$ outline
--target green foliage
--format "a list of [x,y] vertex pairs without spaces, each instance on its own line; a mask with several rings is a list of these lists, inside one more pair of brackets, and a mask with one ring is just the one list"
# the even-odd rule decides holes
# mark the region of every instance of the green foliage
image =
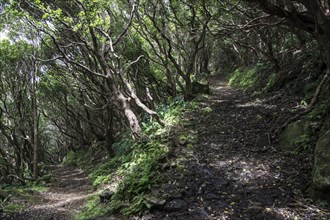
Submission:
[[[4,212],[4,213],[19,212],[25,209],[26,209],[26,204],[32,204],[40,201],[41,198],[34,192],[43,192],[48,190],[48,188],[44,186],[31,183],[28,184],[24,186],[10,185],[0,189],[0,210]],[[12,200],[16,202],[12,203]]]
[[66,165],[77,165],[76,162],[76,161],[80,159],[79,158],[78,156],[74,151],[70,150],[66,155],[63,160],[63,164]]
[[321,102],[308,114],[308,118],[312,120],[312,121],[316,121],[321,119],[328,113],[330,109],[330,105],[328,101],[329,100]]
[[229,77],[229,84],[235,86],[245,89],[245,90],[250,89],[255,85],[258,79],[258,67],[257,65],[251,68],[247,69],[237,68]]
[[[149,209],[151,208],[151,204],[147,201],[144,194],[139,194],[135,196],[134,196],[132,201],[131,202],[132,205],[129,205],[123,208],[123,209],[121,212],[125,215],[136,214],[141,215],[144,211]],[[120,207],[119,205],[118,207]]]
[[308,134],[304,134],[300,136],[299,137],[293,144],[296,148],[295,147],[295,152],[293,153],[297,154],[305,152],[311,150],[312,146],[311,143],[311,139],[309,135]]
[[64,158],[62,163],[65,165],[71,165],[80,167],[85,168],[89,168],[89,166],[92,166],[91,161],[90,159],[92,158],[100,152],[98,151],[102,151],[103,149],[92,147],[94,146],[91,146],[87,148],[82,148],[76,151],[70,150]]
[[120,208],[120,212],[125,215],[141,213],[139,213],[143,211],[147,208],[141,200],[141,196],[148,190],[150,186],[156,183],[159,177],[155,171],[157,167],[158,162],[166,156],[169,151],[169,147],[159,142],[159,140],[151,140],[147,143],[142,143],[137,146],[127,157],[127,161],[121,165],[117,172],[121,176],[123,176],[123,178],[119,184],[116,193],[113,198],[113,204],[119,204],[115,201],[129,201],[124,203],[119,206],[113,205],[113,209],[115,210]]
[[273,70],[271,66],[269,64],[265,63],[259,63],[254,66],[249,68],[240,68],[236,69],[233,73],[229,75],[229,84],[243,89],[245,90],[254,91],[254,94],[258,95],[256,94],[271,92],[276,84],[278,80],[278,74],[276,73],[271,73]]
[[274,86],[277,81],[278,77],[277,74],[273,73],[271,74],[270,74],[268,78],[267,83],[263,91],[266,92],[268,92],[272,90]]
[[[171,149],[169,145],[172,133],[172,129],[176,124],[180,122],[180,114],[185,109],[194,107],[194,103],[187,103],[179,98],[171,101],[167,104],[162,105],[157,109],[168,125],[164,128],[160,127],[157,123],[153,122],[149,117],[145,117],[145,122],[143,125],[143,138],[138,141],[134,141],[128,134],[122,141],[115,144],[114,147],[116,153],[115,157],[109,159],[98,165],[93,167],[90,171],[89,177],[95,187],[109,182],[115,182],[111,177],[120,177],[120,180],[116,184],[115,192],[109,204],[100,204],[97,196],[91,197],[88,203],[82,212],[77,217],[77,219],[89,219],[94,217],[103,215],[110,212],[119,212],[123,215],[141,214],[152,207],[145,197],[151,187],[161,178],[161,174],[157,171],[159,162],[165,159]],[[66,160],[73,162],[74,158],[73,153],[69,153]],[[187,140],[192,141],[194,137],[187,135]]]
[[116,155],[117,156],[119,157],[125,155],[129,152],[134,148],[135,144],[134,140],[130,137],[128,133],[124,135],[123,136],[122,140],[116,143],[114,143],[112,147]]
[[160,116],[166,121],[167,125],[169,125],[170,126],[178,123],[180,119],[179,115],[180,115],[183,109],[191,109],[197,106],[196,105],[194,102],[185,102],[183,99],[183,97],[177,97],[175,98],[171,98],[166,102],[169,104],[164,104],[160,106],[157,110],[158,111]]
[[4,190],[0,189],[0,205],[3,206],[9,199],[11,195],[10,193]]
[[[105,183],[111,179],[111,173],[122,177],[111,202],[111,204],[103,205],[98,203],[98,197],[92,197],[87,204],[83,211],[77,217],[77,219],[88,219],[121,209],[120,212],[125,215],[140,213],[151,207],[149,207],[144,199],[144,192],[157,181],[158,177],[155,169],[159,160],[165,157],[169,150],[167,146],[161,144],[154,140],[154,141],[147,143],[140,143],[136,145],[132,152],[125,156],[112,158],[92,171],[89,177],[93,182],[93,186],[97,186]],[[115,167],[119,165],[118,169]],[[103,175],[107,173],[109,175]]]
[[20,204],[7,204],[3,206],[3,212],[11,213],[12,212],[17,212],[21,211],[25,209],[25,206]]
[[95,180],[94,180],[92,184],[93,184],[94,187],[96,187],[100,185],[109,181],[110,177],[110,175],[99,175],[101,176],[97,176]]
[[32,192],[43,192],[48,190],[48,187],[38,184],[32,182],[25,185],[9,185],[5,187],[2,188],[4,189],[0,189],[0,192],[5,192],[9,194],[20,196],[23,195],[21,196],[27,195]]
[[106,161],[105,161],[97,166],[96,166],[90,171],[89,178],[95,187],[99,185],[100,184],[104,183],[110,179],[110,178],[109,174],[113,172],[118,166],[120,163],[120,157],[115,157]]
[[42,176],[36,180],[36,184],[39,184],[36,186],[40,185],[43,185],[56,181],[57,179],[54,175],[49,173],[50,174],[46,174]]
[[1,68],[8,66],[10,67],[14,63],[21,62],[28,57],[28,53],[30,52],[31,53],[33,49],[33,47],[25,42],[23,41],[19,41],[14,44],[13,44],[8,40],[0,40],[0,57],[3,57],[0,61],[1,65]]
[[94,195],[89,197],[87,203],[84,207],[82,212],[75,216],[75,219],[78,220],[85,220],[92,219],[96,217],[102,216],[110,212],[110,206],[109,208],[108,204],[100,204],[99,201],[99,197],[98,195]]
[[48,191],[49,188],[43,185],[39,185],[34,184],[33,186],[32,184],[29,188],[30,190],[38,192],[43,192]]

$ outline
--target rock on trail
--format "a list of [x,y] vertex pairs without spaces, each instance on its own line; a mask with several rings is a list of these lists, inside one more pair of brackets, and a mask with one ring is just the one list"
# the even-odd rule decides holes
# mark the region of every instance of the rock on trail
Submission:
[[[167,201],[163,206],[158,206],[147,216],[140,219],[237,219],[284,219],[330,219],[330,213],[312,204],[307,195],[311,173],[312,160],[302,155],[294,155],[281,149],[277,145],[277,137],[271,133],[291,115],[290,110],[298,103],[293,98],[279,95],[262,99],[254,99],[243,92],[227,85],[226,81],[220,76],[211,77],[212,95],[200,103],[200,107],[185,117],[190,122],[181,129],[198,134],[198,140],[192,147],[176,146],[175,153],[172,159],[178,165],[169,167],[163,174],[164,180],[157,190],[158,201]],[[208,114],[204,114],[202,108],[211,108]]]

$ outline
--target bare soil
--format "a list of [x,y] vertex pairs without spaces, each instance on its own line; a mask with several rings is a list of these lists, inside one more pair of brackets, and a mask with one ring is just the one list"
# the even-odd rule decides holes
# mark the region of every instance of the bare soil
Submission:
[[[308,191],[310,184],[313,160],[311,152],[290,152],[278,146],[277,136],[274,131],[296,112],[302,110],[297,97],[288,96],[283,93],[274,94],[263,98],[254,98],[237,89],[228,86],[225,79],[220,76],[211,77],[212,93],[210,98],[200,102],[200,107],[192,113],[186,114],[186,123],[179,129],[198,134],[198,141],[192,147],[177,145],[171,160],[176,162],[169,166],[165,166],[163,183],[151,193],[166,200],[165,204],[155,208],[150,214],[141,218],[146,219],[228,219],[232,220],[247,219],[273,220],[300,219],[330,219],[330,212],[319,204],[315,204],[308,198]],[[209,113],[205,113],[206,108],[213,109]]]
[[[228,219],[232,220],[247,219],[294,220],[299,219],[330,219],[330,212],[319,204],[313,203],[308,196],[313,162],[311,153],[298,153],[290,152],[278,146],[277,137],[273,132],[297,111],[301,110],[299,104],[299,99],[280,93],[263,98],[253,98],[242,91],[228,86],[225,80],[219,76],[211,77],[212,92],[210,97],[199,102],[199,108],[191,112],[185,114],[183,124],[179,126],[175,135],[192,133],[199,138],[192,144],[174,142],[174,149],[167,161],[162,164],[162,169],[159,174],[162,178],[161,183],[155,188],[150,190],[155,200],[154,209],[142,216],[133,217],[130,219],[180,219],[184,220],[201,219]],[[50,185],[50,190],[39,195],[43,199],[38,203],[33,205],[23,212],[14,214],[4,219],[21,220],[49,220],[53,219],[70,220],[82,207],[87,196],[91,195],[91,185],[83,171],[75,168],[58,165],[52,167],[52,171],[59,179]],[[115,219],[112,215],[95,219]]]
[[92,194],[92,186],[87,177],[86,173],[82,170],[74,167],[61,165],[54,165],[49,167],[51,173],[55,176],[56,180],[49,185],[49,191],[36,193],[35,196],[40,198],[40,200],[26,209],[24,211],[3,217],[2,219],[11,220],[67,220],[74,219],[75,214],[79,212],[84,205],[87,197]]

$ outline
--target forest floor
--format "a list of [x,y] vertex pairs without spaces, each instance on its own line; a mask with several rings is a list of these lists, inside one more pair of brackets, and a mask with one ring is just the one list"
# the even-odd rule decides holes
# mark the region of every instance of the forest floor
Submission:
[[[49,166],[49,170],[55,178],[55,181],[49,184],[47,191],[41,192],[33,192],[34,196],[38,198],[35,203],[29,206],[21,212],[14,213],[0,219],[13,220],[67,220],[74,219],[74,217],[83,207],[86,201],[87,197],[93,194],[93,188],[86,174],[83,170],[71,166],[57,165]],[[16,202],[22,202],[21,200]]]
[[[232,220],[245,219],[294,219],[330,219],[330,212],[319,204],[313,204],[307,195],[311,177],[312,161],[311,154],[286,151],[278,147],[277,138],[273,131],[294,114],[293,109],[299,110],[298,99],[282,94],[274,94],[268,97],[256,99],[246,94],[242,91],[228,86],[225,80],[219,76],[213,76],[210,81],[212,88],[211,95],[199,102],[199,107],[194,110],[185,113],[183,122],[178,128],[178,134],[192,134],[198,137],[192,144],[174,141],[177,145],[162,166],[160,174],[162,181],[156,189],[151,189],[151,199],[155,204],[151,212],[139,217],[134,217],[130,219],[191,219],[228,219]],[[51,184],[48,191],[41,193],[43,199],[23,212],[14,215],[7,219],[19,220],[32,219],[50,220],[55,219],[70,220],[81,209],[87,196],[92,194],[92,188],[84,172],[78,169],[58,165],[51,168],[58,180]],[[110,216],[97,218],[103,220],[115,218]]]
[[288,96],[283,93],[274,94],[264,98],[254,98],[240,90],[230,87],[222,76],[213,76],[210,81],[212,88],[210,97],[200,102],[200,106],[192,113],[186,114],[185,121],[180,129],[186,130],[186,133],[193,133],[198,135],[197,142],[190,147],[186,146],[177,146],[172,155],[171,164],[165,167],[163,174],[164,178],[163,184],[152,192],[157,197],[166,199],[166,203],[153,210],[150,214],[141,219],[228,219],[232,220],[245,219],[271,219],[330,219],[329,210],[325,209],[322,204],[316,205],[308,198],[308,189],[310,185],[313,159],[311,153],[301,152],[290,152],[278,146],[278,141],[274,131],[295,113],[300,110],[299,101],[297,97]]

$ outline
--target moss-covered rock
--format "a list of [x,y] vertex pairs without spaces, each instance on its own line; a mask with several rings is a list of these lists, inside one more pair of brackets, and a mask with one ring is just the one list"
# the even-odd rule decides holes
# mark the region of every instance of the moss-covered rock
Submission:
[[318,199],[325,200],[329,202],[330,202],[330,131],[328,131],[325,133],[318,139],[315,150],[315,159],[313,171],[313,182],[311,190],[311,195],[314,199]]
[[305,119],[301,119],[288,125],[280,134],[279,137],[279,142],[281,147],[287,150],[294,151],[298,146],[295,145],[300,142],[302,141],[300,140],[310,133],[310,125],[309,121]]
[[235,86],[243,89],[246,90],[253,88],[256,84],[259,78],[259,70],[261,66],[261,65],[258,64],[252,68],[242,69],[244,68],[239,68],[234,71],[229,77],[229,85]]
[[330,115],[324,119],[324,122],[320,132],[321,135],[323,135],[330,130]]

